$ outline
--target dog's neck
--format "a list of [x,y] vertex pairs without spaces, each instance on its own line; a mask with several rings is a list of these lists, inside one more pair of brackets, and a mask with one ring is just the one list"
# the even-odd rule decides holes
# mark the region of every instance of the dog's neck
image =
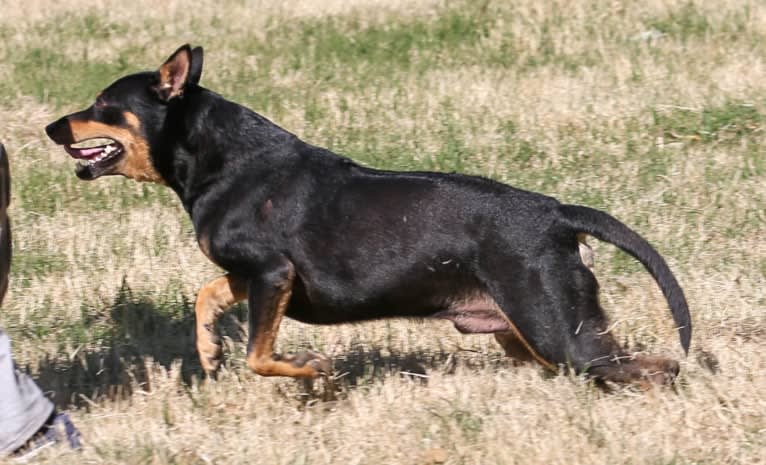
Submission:
[[157,170],[170,187],[177,193],[185,207],[190,213],[197,198],[214,188],[219,180],[234,175],[246,167],[254,182],[258,179],[259,171],[271,171],[281,162],[279,158],[293,152],[285,148],[300,142],[297,137],[249,109],[230,101],[204,88],[196,87],[187,92],[183,98],[169,104],[162,132],[163,138],[157,141],[158,153],[153,155],[153,162]]

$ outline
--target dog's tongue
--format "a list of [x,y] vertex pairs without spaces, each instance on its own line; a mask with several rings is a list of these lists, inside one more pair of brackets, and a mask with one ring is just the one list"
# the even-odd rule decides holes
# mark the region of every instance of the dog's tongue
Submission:
[[73,157],[78,158],[90,158],[100,153],[104,150],[103,146],[94,147],[86,148],[74,148],[70,146],[65,146],[65,150]]

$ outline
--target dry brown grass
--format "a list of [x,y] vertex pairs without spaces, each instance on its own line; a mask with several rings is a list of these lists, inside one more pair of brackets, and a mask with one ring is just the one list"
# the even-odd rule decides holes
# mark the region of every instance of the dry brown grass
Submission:
[[[468,3],[384,1],[200,2],[191,8],[185,2],[0,1],[0,78],[15,94],[0,93],[0,138],[10,151],[13,172],[16,269],[0,322],[14,337],[15,355],[62,406],[69,404],[87,443],[81,455],[53,449],[40,463],[263,464],[426,464],[444,459],[449,464],[619,464],[766,463],[765,274],[763,120],[747,120],[750,109],[766,115],[765,6],[748,0],[713,4],[654,1],[629,3],[600,1],[488,3],[485,9]],[[190,306],[198,286],[220,273],[197,250],[189,222],[175,199],[159,190],[111,178],[83,184],[74,178],[70,161],[43,137],[42,127],[56,116],[88,101],[57,102],[19,85],[21,65],[36,47],[73,57],[71,68],[90,61],[116,63],[122,51],[135,46],[128,69],[152,67],[184,40],[203,44],[208,50],[203,84],[250,105],[315,144],[331,146],[377,166],[457,168],[606,209],[633,225],[665,254],[687,293],[695,325],[693,347],[676,389],[644,393],[625,389],[606,395],[577,378],[545,376],[538,367],[512,367],[489,336],[460,336],[446,323],[381,322],[320,328],[287,321],[278,340],[282,351],[311,346],[331,354],[347,383],[335,401],[323,401],[291,381],[257,378],[244,368],[241,321],[233,317],[225,321],[228,368],[217,382],[201,382],[193,351]],[[597,274],[603,284],[602,301],[615,322],[615,331],[633,347],[681,356],[664,300],[647,274],[605,245],[596,244]],[[316,37],[303,49],[291,45],[303,27],[331,24],[340,34],[364,40],[363,32],[376,28],[393,34],[400,25],[433,23],[451,11],[485,17],[486,35],[445,49],[427,40],[409,51],[416,66],[370,63],[341,49],[329,58],[315,54]],[[101,38],[68,29],[88,12],[119,28]],[[685,129],[687,122],[707,114],[731,117],[715,137]],[[257,39],[273,41],[276,56],[269,60],[243,45]],[[54,69],[38,77],[54,90],[73,75]],[[499,57],[511,30],[515,63],[493,64],[493,52]],[[399,375],[403,371],[426,370],[428,384]],[[715,376],[699,363],[713,355],[721,369]],[[645,41],[640,34],[665,27],[664,37]],[[311,62],[320,58],[331,76],[318,75]],[[107,67],[101,87],[123,71]],[[99,75],[81,83],[93,96]],[[66,28],[56,35],[44,32],[59,20]]]

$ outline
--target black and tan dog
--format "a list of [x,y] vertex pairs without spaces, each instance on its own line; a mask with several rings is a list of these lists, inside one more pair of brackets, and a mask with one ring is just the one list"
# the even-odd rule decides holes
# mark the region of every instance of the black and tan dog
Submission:
[[217,370],[222,350],[213,326],[223,311],[238,301],[248,299],[250,327],[247,364],[256,373],[267,376],[318,377],[331,369],[327,358],[313,351],[289,356],[272,353],[283,316],[309,323],[329,324],[395,317],[448,319],[463,333],[493,333],[508,355],[524,360],[534,360],[551,369],[564,365],[599,379],[621,382],[668,382],[678,373],[678,363],[662,357],[629,357],[611,335],[598,299],[598,283],[580,255],[580,240],[587,234],[616,245],[643,263],[662,289],[678,329],[684,351],[688,351],[691,334],[690,316],[683,292],[662,257],[643,238],[608,214],[582,206],[560,204],[555,199],[475,176],[421,172],[397,172],[372,169],[305,142],[256,113],[200,86],[203,56],[201,48],[180,47],[156,72],[142,72],[121,78],[100,93],[92,106],[51,123],[45,132],[78,161],[76,176],[88,180],[116,173],[133,179],[167,185],[177,193],[191,218],[203,253],[229,273],[202,286],[196,302],[197,347],[204,370]]

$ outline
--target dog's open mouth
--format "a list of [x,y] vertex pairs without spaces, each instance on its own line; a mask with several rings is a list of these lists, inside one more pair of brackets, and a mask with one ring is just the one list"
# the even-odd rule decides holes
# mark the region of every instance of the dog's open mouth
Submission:
[[112,166],[120,159],[124,152],[124,146],[119,142],[110,138],[92,138],[72,144],[63,145],[69,155],[78,160],[76,171],[76,175],[82,179],[93,179],[103,174],[106,169]]

